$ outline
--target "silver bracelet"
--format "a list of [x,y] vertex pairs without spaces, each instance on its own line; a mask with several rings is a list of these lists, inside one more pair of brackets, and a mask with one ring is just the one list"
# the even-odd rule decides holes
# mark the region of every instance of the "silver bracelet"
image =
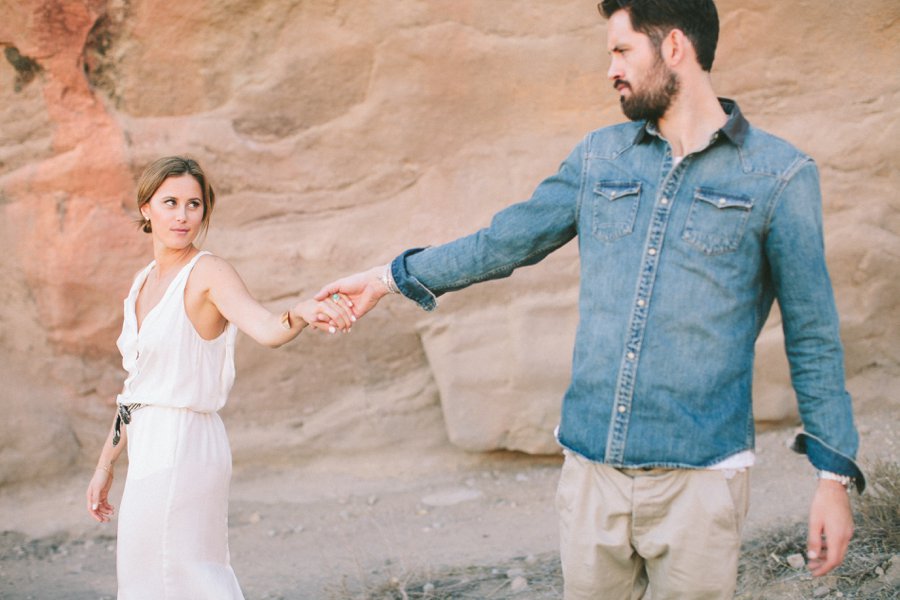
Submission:
[[389,293],[396,294],[401,293],[393,277],[391,267],[391,263],[388,263],[385,268],[382,274],[379,278],[388,290]]
[[845,489],[849,491],[852,484],[854,484],[854,478],[844,475],[822,470],[817,470],[816,475],[817,479],[835,481],[841,484]]

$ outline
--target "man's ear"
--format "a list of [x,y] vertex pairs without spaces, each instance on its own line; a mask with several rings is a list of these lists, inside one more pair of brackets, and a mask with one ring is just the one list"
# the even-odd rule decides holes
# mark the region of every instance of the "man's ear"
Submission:
[[692,43],[682,31],[676,28],[669,31],[669,32],[662,41],[660,48],[661,57],[666,64],[671,68],[681,63],[687,58],[693,55],[694,51]]

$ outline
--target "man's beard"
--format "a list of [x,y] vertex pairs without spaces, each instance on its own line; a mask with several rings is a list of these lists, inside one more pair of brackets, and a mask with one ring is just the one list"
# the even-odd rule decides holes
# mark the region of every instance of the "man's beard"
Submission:
[[[628,97],[620,95],[620,103],[625,116],[632,121],[644,120],[655,122],[662,118],[679,92],[679,82],[675,73],[667,67],[661,59],[657,59],[641,90],[631,88],[632,94]],[[618,80],[615,85],[625,84],[631,87],[627,81]]]

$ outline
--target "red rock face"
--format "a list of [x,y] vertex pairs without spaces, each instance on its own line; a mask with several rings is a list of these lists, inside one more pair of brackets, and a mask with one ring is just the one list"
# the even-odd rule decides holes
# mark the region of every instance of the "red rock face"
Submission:
[[[0,483],[20,477],[35,460],[51,472],[98,448],[121,377],[114,341],[121,323],[121,302],[135,271],[152,258],[149,239],[134,227],[134,176],[161,154],[188,153],[202,160],[220,196],[206,247],[233,262],[256,296],[277,311],[334,277],[385,261],[406,247],[447,241],[485,225],[496,210],[527,196],[589,130],[623,120],[605,73],[605,28],[591,6],[577,0],[548,3],[284,1],[26,0],[3,3],[0,35],[0,349],[8,394],[0,397],[0,409],[17,417],[0,428],[20,457],[0,462]],[[277,353],[239,341],[237,382],[227,414],[238,460],[408,447],[418,450],[449,441],[467,449],[509,448],[534,452],[554,452],[552,433],[566,381],[576,318],[577,266],[573,247],[512,278],[442,298],[440,313],[430,317],[394,297],[340,340],[307,335]],[[898,320],[897,123],[896,0],[874,0],[852,10],[835,3],[720,0],[722,35],[713,77],[720,94],[736,98],[752,122],[792,141],[816,158],[822,173],[830,265],[842,315],[851,393],[888,401],[887,390],[900,371],[900,345],[892,331]],[[776,321],[762,332],[755,388],[758,419],[782,423],[797,419]]]
[[36,305],[41,326],[58,351],[89,356],[108,355],[119,320],[109,306],[110,295],[121,293],[143,249],[136,242],[140,241],[127,226],[128,220],[123,205],[133,188],[122,129],[87,83],[83,60],[86,38],[104,8],[104,2],[20,2],[17,7],[21,21],[5,21],[6,30],[0,30],[0,39],[11,40],[16,51],[33,65],[34,77],[20,85],[39,87],[51,130],[49,155],[3,177],[3,192],[7,200],[3,215],[11,224],[15,240],[14,248]]

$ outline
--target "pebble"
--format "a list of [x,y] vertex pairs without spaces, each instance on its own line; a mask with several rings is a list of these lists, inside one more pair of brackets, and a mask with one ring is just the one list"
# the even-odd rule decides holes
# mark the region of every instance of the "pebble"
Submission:
[[255,512],[251,514],[250,514],[248,518],[248,522],[252,524],[256,524],[260,522],[262,520],[262,516],[259,512]]
[[891,559],[885,573],[880,579],[886,583],[890,587],[892,587],[900,585],[900,554],[895,554]]
[[798,553],[789,555],[786,559],[788,564],[791,568],[797,569],[802,569],[805,565],[805,560],[802,554]]
[[538,560],[536,556],[532,554],[528,554],[525,559],[525,563],[530,566],[536,565],[538,562]]
[[826,586],[822,586],[817,588],[813,591],[813,598],[820,598],[826,596],[831,592],[831,588]]
[[524,576],[525,572],[524,569],[518,568],[512,568],[507,571],[506,574],[509,579],[514,579],[518,577]]
[[375,495],[370,495],[367,499],[367,503],[370,507],[371,506],[375,505],[379,500],[379,498]]
[[510,588],[512,592],[517,593],[523,591],[528,588],[528,583],[526,578],[522,576],[514,578],[511,584]]
[[423,585],[423,594],[428,595],[433,594],[435,590],[435,586],[432,582],[428,582]]

